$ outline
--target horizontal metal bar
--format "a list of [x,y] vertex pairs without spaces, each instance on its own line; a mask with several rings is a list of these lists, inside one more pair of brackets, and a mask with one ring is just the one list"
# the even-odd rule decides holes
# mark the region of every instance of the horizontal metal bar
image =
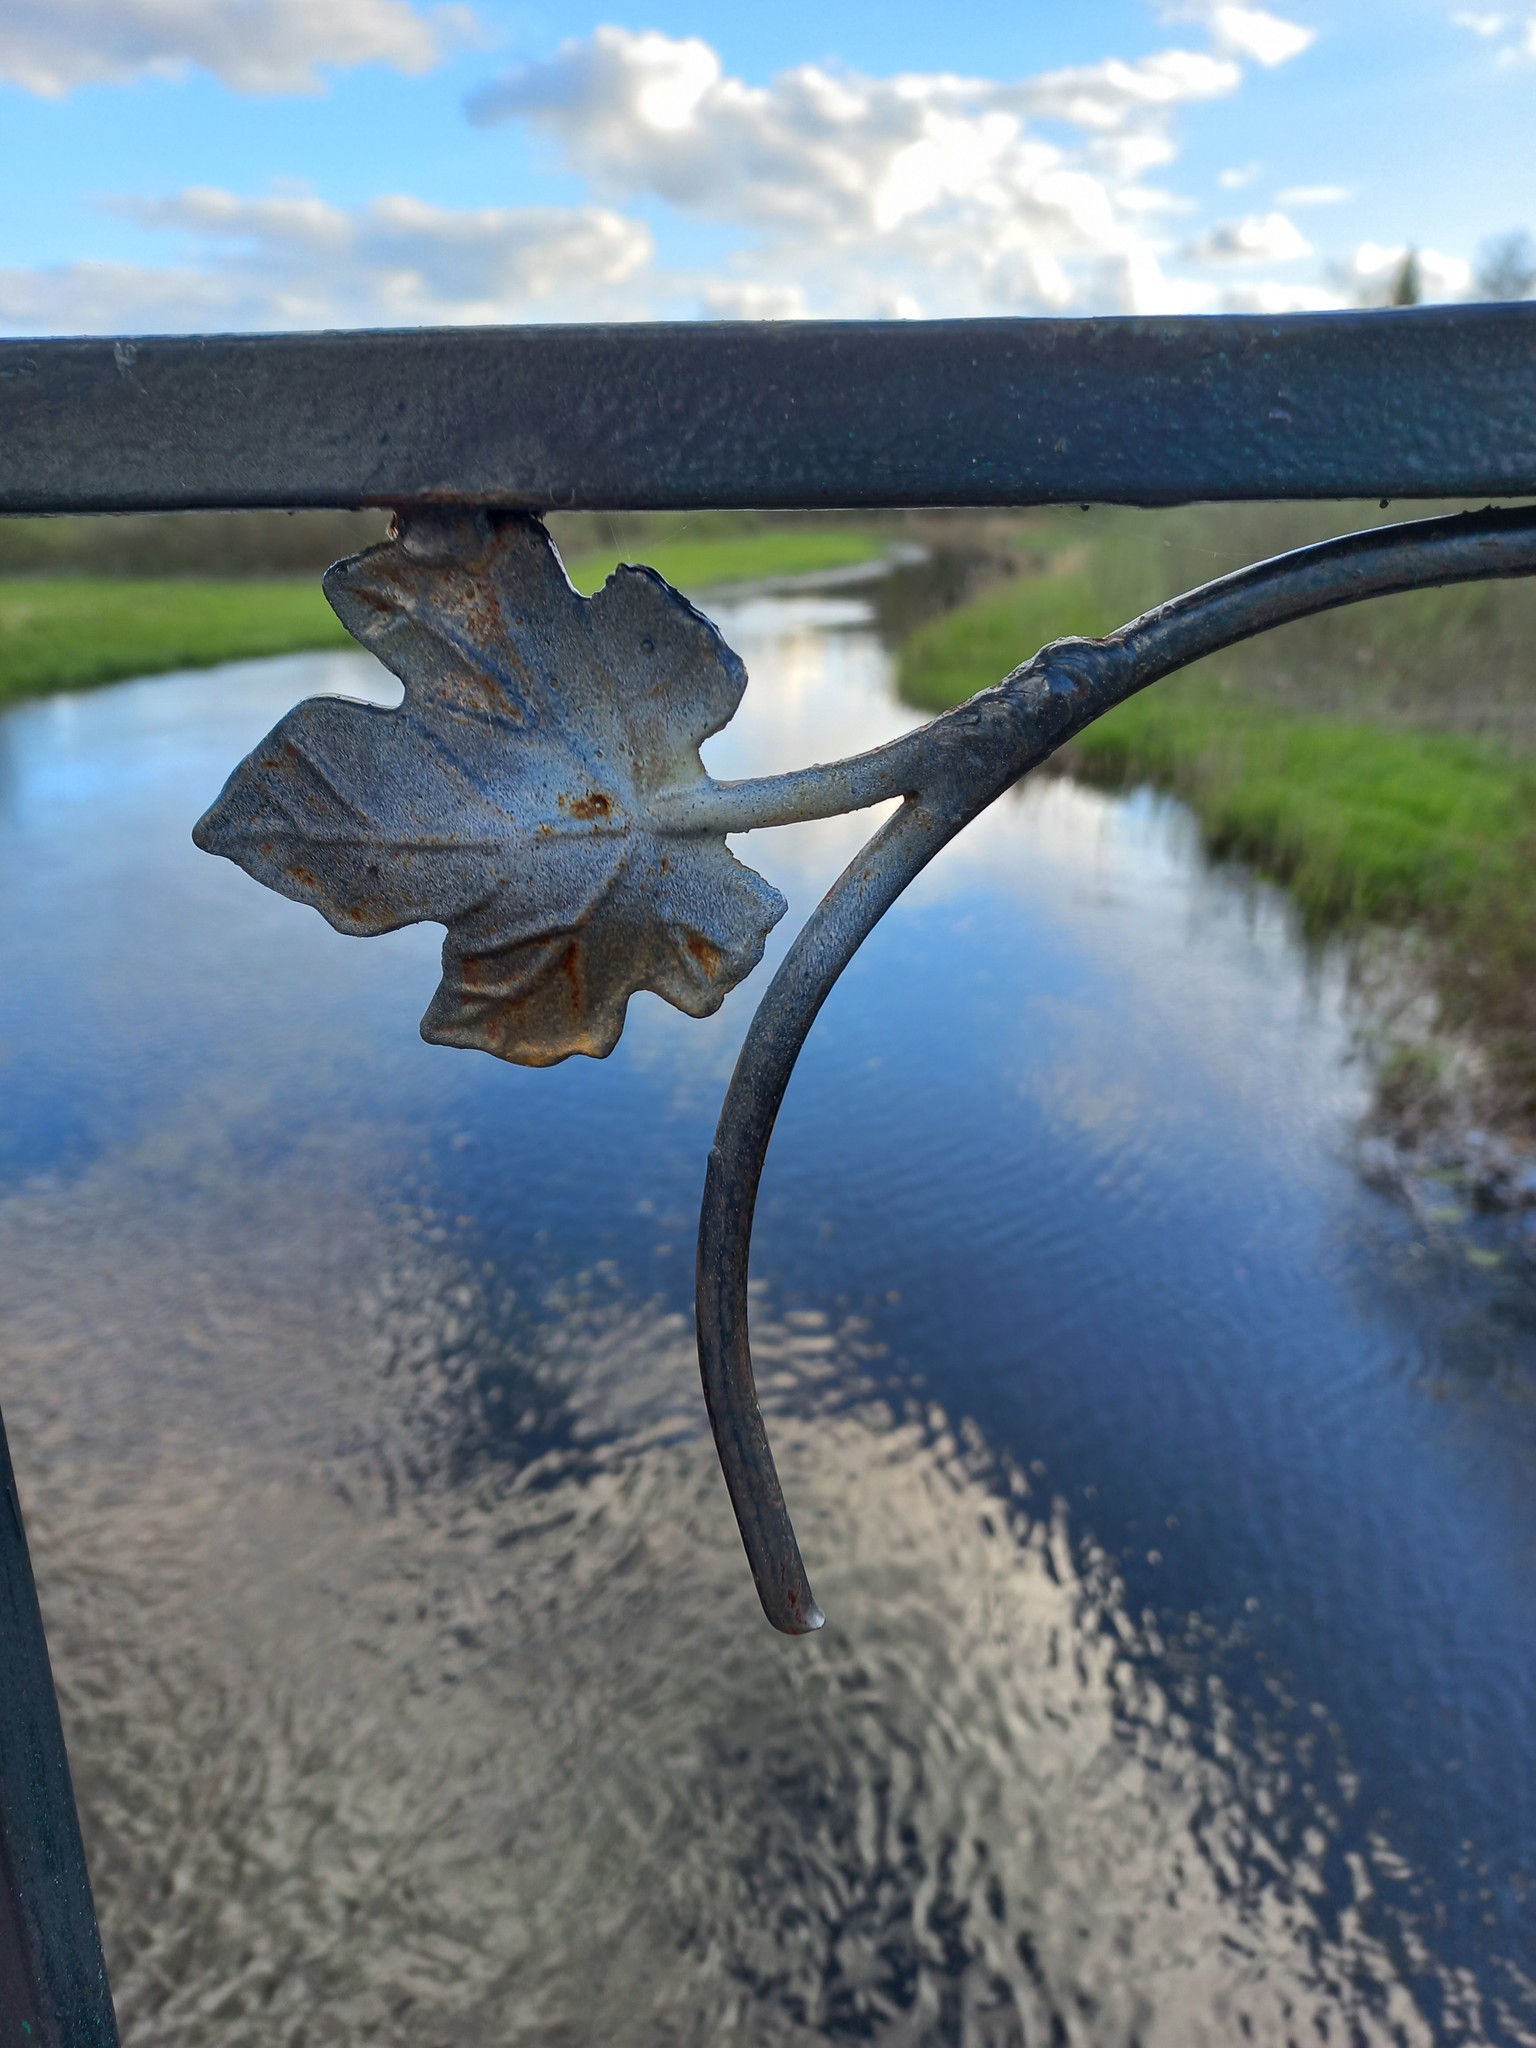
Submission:
[[1536,496],[1536,305],[1252,318],[628,325],[0,343],[0,513],[475,503],[523,508],[865,507],[1379,496],[1395,498]]

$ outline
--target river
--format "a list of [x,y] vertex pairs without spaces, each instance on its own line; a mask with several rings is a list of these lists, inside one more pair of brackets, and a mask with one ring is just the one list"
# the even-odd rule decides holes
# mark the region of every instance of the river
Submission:
[[[1343,962],[1305,949],[1275,894],[1207,863],[1176,807],[1040,779],[970,828],[877,932],[827,1006],[790,1089],[764,1183],[755,1248],[755,1339],[769,1424],[827,1630],[788,1642],[761,1622],[704,1423],[691,1340],[692,1233],[709,1137],[760,975],[702,1024],[640,996],[614,1057],[531,1073],[419,1042],[439,934],[353,941],[190,847],[189,828],[235,762],[289,704],[316,691],[394,698],[367,656],[328,655],[233,666],[16,707],[0,723],[0,1375],[125,2039],[158,2047],[339,2044],[1124,2044],[1536,2041],[1536,1302],[1529,1265],[1445,1211],[1410,1213],[1361,1181],[1350,1148],[1365,1095]],[[868,744],[906,725],[870,606],[850,590],[735,596],[713,610],[752,675],[742,714],[705,752],[716,773],[768,772]],[[745,852],[791,899],[769,961],[868,828],[867,818],[755,835]]]

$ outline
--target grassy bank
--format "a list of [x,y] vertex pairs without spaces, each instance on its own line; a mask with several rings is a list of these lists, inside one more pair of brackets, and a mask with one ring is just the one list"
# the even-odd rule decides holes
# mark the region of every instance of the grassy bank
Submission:
[[578,589],[590,595],[622,560],[639,561],[651,567],[687,595],[725,584],[828,572],[880,559],[890,546],[890,536],[873,529],[820,524],[802,527],[780,525],[700,536],[662,536],[647,544],[587,548],[566,555],[568,573]]
[[[320,592],[318,577],[305,581],[59,577],[0,580],[0,699],[88,687],[130,677],[249,658],[352,645]],[[751,578],[801,575],[877,559],[888,543],[878,532],[854,528],[773,526],[754,531],[662,539],[655,547],[633,550],[686,593]],[[577,587],[589,593],[599,587],[621,557],[621,550],[586,548],[567,563]]]
[[1236,696],[1211,677],[1174,679],[1131,701],[1083,735],[1073,749],[1073,763],[1084,776],[1114,785],[1146,780],[1182,797],[1196,811],[1213,852],[1238,856],[1289,884],[1313,929],[1354,920],[1453,919],[1494,880],[1505,893],[1519,885],[1536,819],[1536,762],[1488,741],[1285,712]]
[[[1442,1019],[1474,1028],[1491,1051],[1502,1096],[1536,1129],[1536,581],[1424,592],[1337,611],[1230,650],[1137,698],[1091,729],[1070,750],[1075,773],[1109,784],[1153,783],[1189,803],[1213,852],[1238,856],[1290,887],[1311,929],[1408,924],[1429,934]],[[620,559],[646,561],[690,595],[729,583],[834,570],[880,557],[897,538],[920,538],[938,550],[933,567],[954,570],[937,603],[985,583],[979,594],[910,631],[934,592],[881,626],[901,642],[900,686],[911,702],[936,710],[968,696],[1059,635],[1103,633],[1180,589],[1325,534],[1398,516],[1370,507],[1193,508],[1162,514],[1064,511],[993,519],[845,522],[764,515],[560,515],[550,522],[577,587],[591,593]],[[266,515],[181,516],[164,521],[18,523],[4,531],[13,558],[47,549],[53,575],[0,578],[0,700],[234,659],[351,645],[319,592],[318,569],[338,550],[376,537],[364,515],[314,515],[308,523]],[[172,563],[175,576],[98,578],[79,573],[99,530],[126,559]],[[237,560],[263,572],[256,581],[216,573]]]
[[[1193,810],[1212,853],[1235,856],[1289,886],[1313,932],[1376,924],[1414,925],[1429,935],[1441,1020],[1449,1029],[1474,1029],[1488,1054],[1495,1108],[1522,1121],[1536,1120],[1536,683],[1527,650],[1536,631],[1536,589],[1507,585],[1424,592],[1334,613],[1217,656],[1123,704],[1074,743],[1066,761],[1080,776],[1116,786],[1148,783],[1179,796]],[[924,627],[904,646],[900,671],[904,695],[930,709],[957,702],[1063,633],[1100,634],[1180,587],[1308,537],[1289,508],[1268,518],[1198,511],[1162,525],[1113,516],[1049,558],[1042,569]]]
[[0,581],[0,700],[96,685],[137,675],[351,643],[314,584],[70,578]]
[[[1102,782],[1149,782],[1183,797],[1200,819],[1213,850],[1237,854],[1290,884],[1314,926],[1364,918],[1454,917],[1484,886],[1517,887],[1536,826],[1536,750],[1519,744],[1536,709],[1536,680],[1527,650],[1536,635],[1536,587],[1510,584],[1422,592],[1337,611],[1228,650],[1145,692],[1091,727],[1069,750],[1075,769]],[[1166,518],[1110,514],[1076,529],[1049,522],[1057,545],[1037,557],[1037,569],[918,629],[900,651],[900,686],[909,701],[934,710],[962,700],[1057,636],[1103,633],[1185,585],[1311,536],[1288,506],[1266,514],[1205,508]]]
[[[903,689],[912,701],[937,708],[999,677],[1050,639],[1073,633],[1104,634],[1175,594],[1260,559],[1337,533],[1432,514],[1439,507],[1384,508],[1370,506],[1191,507],[1157,514],[1102,510],[1034,515],[1018,532],[1034,572],[988,595],[933,635],[918,635],[903,660]],[[1536,579],[1415,592],[1321,614],[1226,651],[1206,665],[1242,695],[1290,711],[1341,717],[1375,725],[1441,729],[1498,737],[1536,754]]]

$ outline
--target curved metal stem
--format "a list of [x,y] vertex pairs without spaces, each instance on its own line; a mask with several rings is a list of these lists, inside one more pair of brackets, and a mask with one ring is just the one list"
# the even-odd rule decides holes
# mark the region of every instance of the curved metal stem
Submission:
[[752,1020],[727,1092],[708,1166],[697,1247],[697,1319],[701,1375],[721,1464],[765,1614],[776,1629],[802,1635],[822,1625],[779,1484],[755,1390],[748,1332],[748,1273],[753,1216],[766,1150],[799,1050],[836,980],[875,925],[944,844],[1030,769],[1113,705],[1190,662],[1295,618],[1391,592],[1454,582],[1536,574],[1536,511],[1482,513],[1366,531],[1265,562],[1176,598],[1101,641],[1054,642],[1006,679],[914,733],[856,760],[751,783],[703,786],[699,810],[718,799],[733,831],[816,816],[905,793],[907,800],[845,870],[796,938]]
[[653,814],[665,830],[735,833],[835,816],[908,794],[916,787],[927,751],[930,727],[923,727],[866,754],[769,777],[719,783],[711,778],[652,800]]
[[776,1472],[755,1388],[747,1325],[747,1276],[753,1214],[764,1157],[795,1056],[823,1002],[860,944],[914,876],[963,823],[910,799],[873,839],[861,859],[845,872],[797,942],[763,1000],[737,1065],[708,1164],[701,1216],[696,1281],[696,1312],[704,1393],[718,1452],[764,1613],[784,1633],[803,1634],[822,1627],[824,1617],[812,1594]]
[[[1429,584],[1531,574],[1522,551],[1533,513],[1492,510],[1365,531],[1260,563],[1184,594],[1132,622],[1104,642],[1071,644],[1121,648],[1137,669],[1126,695],[1197,659],[1300,616]],[[916,792],[930,775],[934,736],[959,714],[952,712],[861,755],[772,776],[720,783],[711,778],[652,799],[653,816],[665,830],[736,833],[831,817]]]

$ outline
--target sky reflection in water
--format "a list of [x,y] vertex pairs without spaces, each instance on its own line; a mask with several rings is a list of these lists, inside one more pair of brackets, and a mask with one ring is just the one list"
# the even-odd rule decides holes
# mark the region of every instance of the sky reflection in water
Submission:
[[[419,1043],[438,935],[351,942],[190,848],[188,828],[238,757],[291,701],[320,689],[393,694],[362,656],[237,667],[19,709],[0,722],[0,1363],[120,2007],[130,2042],[926,2042],[1263,2040],[1536,2039],[1530,1934],[1536,1543],[1531,1300],[1518,1272],[1486,1273],[1360,1186],[1347,1159],[1359,1094],[1337,963],[1306,961],[1274,899],[1204,870],[1176,812],[1042,782],[972,828],[879,932],[826,1008],[789,1094],[759,1207],[756,1328],[765,1403],[828,1631],[786,1644],[761,1624],[704,1427],[688,1324],[694,1216],[710,1131],[754,990],[702,1025],[640,997],[614,1059],[530,1075]],[[716,773],[764,771],[861,747],[905,722],[862,606],[843,595],[718,607],[754,678],[740,719],[707,750]],[[869,827],[867,818],[754,838],[749,855],[792,899],[771,957]]]

